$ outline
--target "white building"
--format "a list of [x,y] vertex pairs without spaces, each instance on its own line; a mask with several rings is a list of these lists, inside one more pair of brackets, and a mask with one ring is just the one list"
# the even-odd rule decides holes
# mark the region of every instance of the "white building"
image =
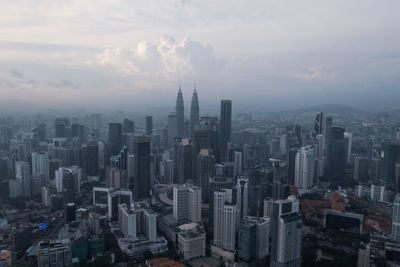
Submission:
[[71,243],[69,239],[63,239],[61,240],[43,241],[39,242],[38,261],[38,267],[61,266],[72,266],[72,254]]
[[224,190],[214,192],[214,226],[213,245],[220,248],[224,250],[233,251],[235,250],[235,240],[236,230],[237,214],[236,205],[232,204],[232,189],[222,189]]
[[185,261],[205,256],[206,242],[206,235],[203,227],[196,223],[192,223],[188,224],[184,224],[179,227],[178,238],[178,244],[180,253],[183,257],[184,262]]
[[35,176],[43,176],[45,179],[45,185],[48,183],[49,179],[49,157],[47,152],[33,152],[32,155],[32,175]]
[[400,196],[398,193],[395,197],[393,204],[392,213],[392,238],[394,241],[399,242],[400,240]]
[[173,216],[179,225],[181,223],[192,222],[194,223],[201,222],[201,188],[190,184],[186,184],[182,185],[175,185],[173,191]]
[[61,167],[57,170],[55,172],[55,180],[57,192],[62,192],[63,190],[63,181],[64,175],[67,171],[68,172],[72,173],[74,178],[75,192],[78,193],[80,192],[80,186],[82,178],[82,169],[77,166],[73,166],[69,167]]
[[254,224],[256,225],[256,254],[258,259],[262,259],[268,256],[269,254],[269,246],[270,224],[270,218],[267,216],[263,217],[259,217],[248,216],[244,217],[243,222]]
[[295,161],[295,185],[298,187],[299,191],[308,189],[313,186],[315,160],[314,155],[314,150],[312,146],[305,146],[297,150]]

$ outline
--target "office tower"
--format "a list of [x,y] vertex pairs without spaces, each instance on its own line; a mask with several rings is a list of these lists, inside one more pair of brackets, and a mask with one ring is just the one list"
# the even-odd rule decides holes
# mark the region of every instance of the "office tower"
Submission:
[[9,179],[9,196],[10,198],[14,198],[22,196],[23,192],[22,193],[23,188],[22,185],[22,181],[18,179]]
[[289,149],[288,160],[288,183],[290,184],[294,184],[295,180],[295,165],[297,152],[297,148],[294,147]]
[[106,186],[112,188],[116,189],[123,188],[127,188],[127,175],[126,171],[121,170],[117,168],[112,167],[108,169],[106,184]]
[[255,266],[256,264],[256,242],[257,236],[256,229],[256,225],[252,223],[250,223],[245,220],[242,220],[244,221],[240,224],[238,234],[239,234],[238,241],[238,252],[239,260],[242,261],[246,262],[247,264],[251,266]]
[[129,154],[127,160],[127,174],[128,182],[133,176],[134,178],[134,154]]
[[178,136],[177,127],[178,127],[177,122],[177,115],[175,114],[170,114],[168,117],[168,146],[169,148],[174,147],[176,141],[175,141]]
[[109,123],[109,143],[114,144],[115,146],[115,151],[118,153],[122,146],[122,124],[120,123]]
[[358,259],[357,266],[360,267],[370,267],[370,246],[368,245],[362,245],[359,249]]
[[182,185],[175,185],[173,189],[173,216],[178,224],[189,223],[189,222],[196,223],[201,222],[201,190],[199,187],[189,184]]
[[184,102],[181,89],[181,86],[179,86],[179,89],[176,102],[176,109],[177,129],[177,136],[180,137],[184,137],[184,131],[185,133],[184,126]]
[[125,118],[123,122],[123,132],[126,133],[134,133],[134,121],[132,120],[128,120],[130,119]]
[[369,171],[370,161],[368,158],[364,157],[356,157],[354,161],[354,179],[358,181],[368,181],[369,177]]
[[86,142],[85,129],[85,128],[83,125],[74,123],[76,124],[74,124],[71,125],[71,134],[72,138],[74,138],[77,142],[79,146],[85,142]]
[[228,251],[235,251],[235,237],[237,216],[236,213],[236,206],[232,202],[232,189],[222,189],[224,190],[214,192],[214,206],[213,210],[214,214],[213,218],[214,220],[213,245]]
[[242,177],[238,177],[236,187],[236,197],[237,217],[237,226],[239,227],[242,220],[248,213],[248,178],[243,176]]
[[383,155],[381,170],[382,168],[382,172],[381,176],[383,181],[383,183],[388,184],[386,185],[393,184],[395,181],[395,171],[396,165],[394,165],[400,161],[400,144],[396,142],[390,141],[388,141],[384,143],[382,157]]
[[[270,184],[272,183],[272,170],[265,169],[261,166],[256,166],[251,170],[251,174],[248,181],[248,214],[252,216],[261,217],[263,213],[263,201],[265,197],[272,195],[270,188]],[[276,194],[279,196],[281,194]]]
[[206,233],[201,225],[197,224],[186,224],[178,227],[179,230],[177,234],[177,241],[179,249],[180,254],[183,256],[183,260],[186,261],[196,258],[203,257],[205,256],[206,246]]
[[205,149],[201,149],[201,150],[198,154],[197,158],[197,162],[196,166],[197,170],[196,175],[195,184],[200,186],[201,187],[202,195],[202,200],[207,203],[209,202],[209,180],[213,175],[214,168],[215,162],[215,158],[214,156],[210,154],[209,150]]
[[76,207],[75,203],[68,203],[66,204],[65,213],[65,218],[67,223],[71,222],[76,220]]
[[318,148],[319,149],[315,151],[315,154],[317,158],[321,158],[324,157],[325,141],[324,135],[317,135],[315,139],[317,140]]
[[150,187],[151,183],[150,178],[151,178],[150,173],[150,138],[146,136],[135,136],[134,141],[134,188],[133,190],[134,194],[133,196],[136,201],[148,198],[150,197]]
[[67,137],[67,128],[69,125],[69,119],[67,118],[56,118],[55,123],[55,137],[58,138],[62,138]]
[[195,156],[194,146],[193,144],[189,139],[185,138],[178,144],[177,153],[177,179],[178,184],[183,184],[190,180],[194,183],[195,177],[196,165]]
[[234,153],[234,176],[238,176],[242,174],[242,152],[236,151]]
[[346,164],[351,164],[351,158],[350,160],[352,145],[352,133],[348,132],[344,132],[345,150],[345,154]]
[[290,196],[287,200],[264,200],[264,215],[269,217],[271,221],[271,226],[270,230],[271,238],[271,266],[288,266],[301,267],[301,255],[302,233],[302,219],[299,213],[299,201],[294,196]]
[[98,176],[99,174],[99,148],[98,143],[94,142],[92,142],[87,145],[87,175],[90,176]]
[[38,251],[38,267],[64,266],[72,266],[72,254],[71,241],[68,239],[61,239],[63,240],[40,241]]
[[315,116],[314,127],[314,131],[316,135],[321,135],[323,132],[323,114],[322,112],[318,112]]
[[331,126],[333,125],[333,118],[331,117],[327,117],[326,120],[326,125],[325,129],[327,129]]
[[398,194],[397,193],[394,199],[392,211],[392,239],[397,242],[400,242],[400,195]]
[[15,164],[16,179],[21,185],[21,192],[23,197],[28,198],[31,196],[31,181],[30,170],[30,166],[29,162],[21,161],[17,161]]
[[231,140],[231,135],[232,105],[232,101],[230,100],[221,100],[220,121],[220,139],[221,149],[220,151],[221,155],[221,159],[222,161],[226,161],[227,157],[227,145]]
[[198,124],[199,120],[199,104],[197,92],[195,86],[194,91],[192,97],[191,105],[190,122],[190,133],[191,138],[194,138],[195,126]]
[[315,163],[314,150],[312,146],[307,146],[299,148],[297,151],[295,162],[295,181],[294,185],[298,186],[299,191],[304,191],[312,187],[313,183],[314,175],[314,169]]
[[146,135],[151,136],[153,132],[153,117],[151,116],[147,116],[145,117],[146,129]]
[[65,203],[75,202],[75,179],[73,173],[68,170],[67,169],[64,173],[62,182],[62,186],[63,198]]
[[344,180],[345,156],[345,149],[344,132],[344,128],[339,126],[331,126],[327,128],[326,151],[326,161],[327,173],[328,177],[332,180]]
[[61,167],[57,170],[55,172],[55,184],[57,191],[58,192],[62,192],[64,188],[63,182],[65,173],[68,172],[72,174],[73,175],[75,192],[80,192],[80,186],[82,178],[82,169],[77,166],[72,166],[68,167]]
[[49,160],[48,153],[46,152],[35,152],[33,153],[32,154],[32,175],[37,176],[43,176],[45,179],[46,185],[49,180],[50,173],[49,172]]
[[257,266],[259,260],[265,259],[269,254],[269,240],[270,222],[270,218],[266,216],[264,217],[259,217],[245,216],[241,222],[239,230],[239,237],[238,244],[239,256],[240,260],[245,262],[250,263],[250,266]]
[[125,237],[136,237],[136,230],[137,214],[131,210],[130,205],[124,204],[119,204],[119,221],[120,229],[122,233]]
[[367,148],[367,152],[366,154],[369,159],[371,159],[372,158],[374,153],[373,154],[374,148],[374,142],[373,138],[369,137],[371,138],[368,138],[366,142],[367,142],[366,146]]
[[280,153],[281,155],[285,155],[287,154],[288,144],[288,136],[285,134],[284,134],[280,136],[279,141],[279,147]]

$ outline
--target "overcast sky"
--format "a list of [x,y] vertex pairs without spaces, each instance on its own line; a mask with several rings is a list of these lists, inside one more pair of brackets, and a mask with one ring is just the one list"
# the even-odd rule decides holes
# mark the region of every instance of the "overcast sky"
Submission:
[[229,98],[239,105],[268,110],[331,103],[346,104],[361,108],[380,108],[396,107],[400,101],[400,0],[379,1],[359,0],[308,1],[208,0],[153,1],[115,0],[110,1],[88,0],[65,1],[47,0],[1,0],[0,6],[0,103],[30,103],[53,107],[69,105],[93,107],[126,108],[156,105],[173,106],[180,79],[187,107],[196,82],[201,103],[215,104],[222,98]]

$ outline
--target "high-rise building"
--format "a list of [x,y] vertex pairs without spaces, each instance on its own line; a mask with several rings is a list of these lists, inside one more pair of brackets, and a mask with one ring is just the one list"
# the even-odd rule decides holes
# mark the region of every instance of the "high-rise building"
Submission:
[[184,124],[184,102],[182,93],[181,88],[181,86],[179,86],[179,89],[176,102],[176,109],[177,127],[177,136],[180,137],[184,137],[184,131],[185,133]]
[[62,189],[64,201],[66,203],[74,203],[75,201],[75,179],[74,175],[71,171],[67,170],[66,170],[63,172]]
[[315,116],[314,127],[314,131],[316,135],[321,135],[323,132],[323,114],[322,112],[318,112]]
[[392,239],[397,242],[400,242],[400,195],[398,194],[397,194],[394,199],[392,211]]
[[189,184],[182,185],[175,185],[173,191],[173,216],[175,220],[176,220],[178,224],[186,223],[190,222],[195,223],[201,222],[201,190],[199,187]]
[[238,177],[237,181],[236,190],[236,196],[237,216],[237,226],[239,227],[242,220],[248,213],[248,178],[243,176],[239,177]]
[[214,204],[213,213],[214,211],[213,245],[224,250],[231,251],[235,251],[235,243],[236,223],[237,219],[236,210],[236,205],[233,204],[232,199],[232,189],[224,189],[222,190],[214,192]]
[[194,146],[192,142],[188,138],[184,138],[178,145],[177,150],[177,174],[178,184],[183,184],[190,180],[193,182],[195,181],[196,164]]
[[134,133],[134,121],[132,120],[128,120],[130,119],[125,118],[123,122],[123,132],[126,133]]
[[45,180],[46,185],[49,180],[50,175],[49,170],[49,157],[47,152],[35,152],[33,153],[32,154],[32,175],[37,176],[43,176]]
[[123,142],[122,141],[122,124],[120,123],[109,123],[109,143],[114,144],[116,152],[120,150],[122,147]]
[[220,121],[220,136],[221,152],[220,150],[221,156],[221,160],[226,162],[227,158],[227,145],[231,140],[231,134],[232,112],[232,101],[230,100],[221,100]]
[[298,148],[295,161],[295,184],[298,188],[298,189],[303,191],[309,189],[313,185],[314,173],[315,160],[314,153],[314,147],[309,146]]
[[72,266],[72,254],[71,241],[68,239],[59,240],[43,241],[39,242],[38,257],[38,267],[64,266]]
[[209,180],[213,175],[214,168],[215,162],[215,156],[211,155],[209,150],[207,149],[201,149],[197,157],[197,161],[196,168],[197,168],[196,175],[195,184],[200,186],[201,187],[202,195],[202,200],[207,203],[209,202]]
[[134,196],[135,201],[146,199],[150,197],[151,183],[150,178],[151,180],[150,169],[150,138],[147,136],[135,136],[134,141],[134,187],[133,191],[134,193],[133,198]]
[[331,126],[327,128],[326,151],[326,162],[327,174],[330,179],[342,180],[344,179],[345,159],[345,149],[344,132],[344,128],[339,126]]
[[354,161],[354,179],[358,181],[368,181],[369,177],[369,173],[370,161],[368,158],[364,157],[356,157]]
[[58,138],[62,138],[67,137],[68,133],[67,132],[67,128],[69,125],[69,119],[67,118],[56,118],[55,123],[55,137]]
[[178,127],[177,122],[177,116],[175,113],[171,113],[168,117],[168,132],[167,137],[168,135],[168,141],[167,143],[169,148],[173,147],[174,146],[176,141],[175,141],[178,136],[177,127]]
[[146,116],[145,121],[146,119],[146,135],[151,136],[153,132],[153,117],[151,116]]
[[271,226],[270,230],[271,238],[271,266],[277,266],[281,267],[286,266],[301,267],[302,228],[302,219],[299,213],[299,201],[294,196],[290,196],[287,200],[264,200],[264,215],[270,217],[271,221]]
[[87,145],[87,175],[90,176],[98,176],[99,174],[99,148],[98,143],[94,142],[92,142]]
[[351,157],[352,145],[352,133],[348,132],[344,132],[345,148],[345,154],[346,164],[351,164]]
[[400,160],[400,144],[396,142],[388,141],[384,143],[383,147],[382,160],[382,164],[381,168],[382,172],[381,176],[384,183],[388,185],[393,184],[395,181],[395,173],[396,165]]
[[195,126],[198,124],[199,120],[199,104],[197,92],[195,86],[194,91],[192,97],[191,105],[190,122],[191,137],[194,138]]
[[242,156],[242,152],[236,151],[234,153],[234,176],[238,176],[242,174],[242,161],[243,163]]
[[29,162],[22,161],[18,161],[15,163],[16,179],[21,184],[22,188],[22,196],[28,198],[31,196],[31,183],[30,166]]

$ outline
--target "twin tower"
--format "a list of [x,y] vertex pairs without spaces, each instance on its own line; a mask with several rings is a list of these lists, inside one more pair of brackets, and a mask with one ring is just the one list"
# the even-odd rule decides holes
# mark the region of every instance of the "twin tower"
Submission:
[[[177,135],[180,137],[186,137],[185,131],[184,116],[184,102],[182,93],[181,89],[181,85],[179,85],[179,89],[176,102],[176,107],[177,129]],[[193,137],[195,129],[195,125],[197,125],[199,121],[199,104],[198,97],[195,85],[194,90],[191,102],[190,123],[190,131],[189,135]]]

